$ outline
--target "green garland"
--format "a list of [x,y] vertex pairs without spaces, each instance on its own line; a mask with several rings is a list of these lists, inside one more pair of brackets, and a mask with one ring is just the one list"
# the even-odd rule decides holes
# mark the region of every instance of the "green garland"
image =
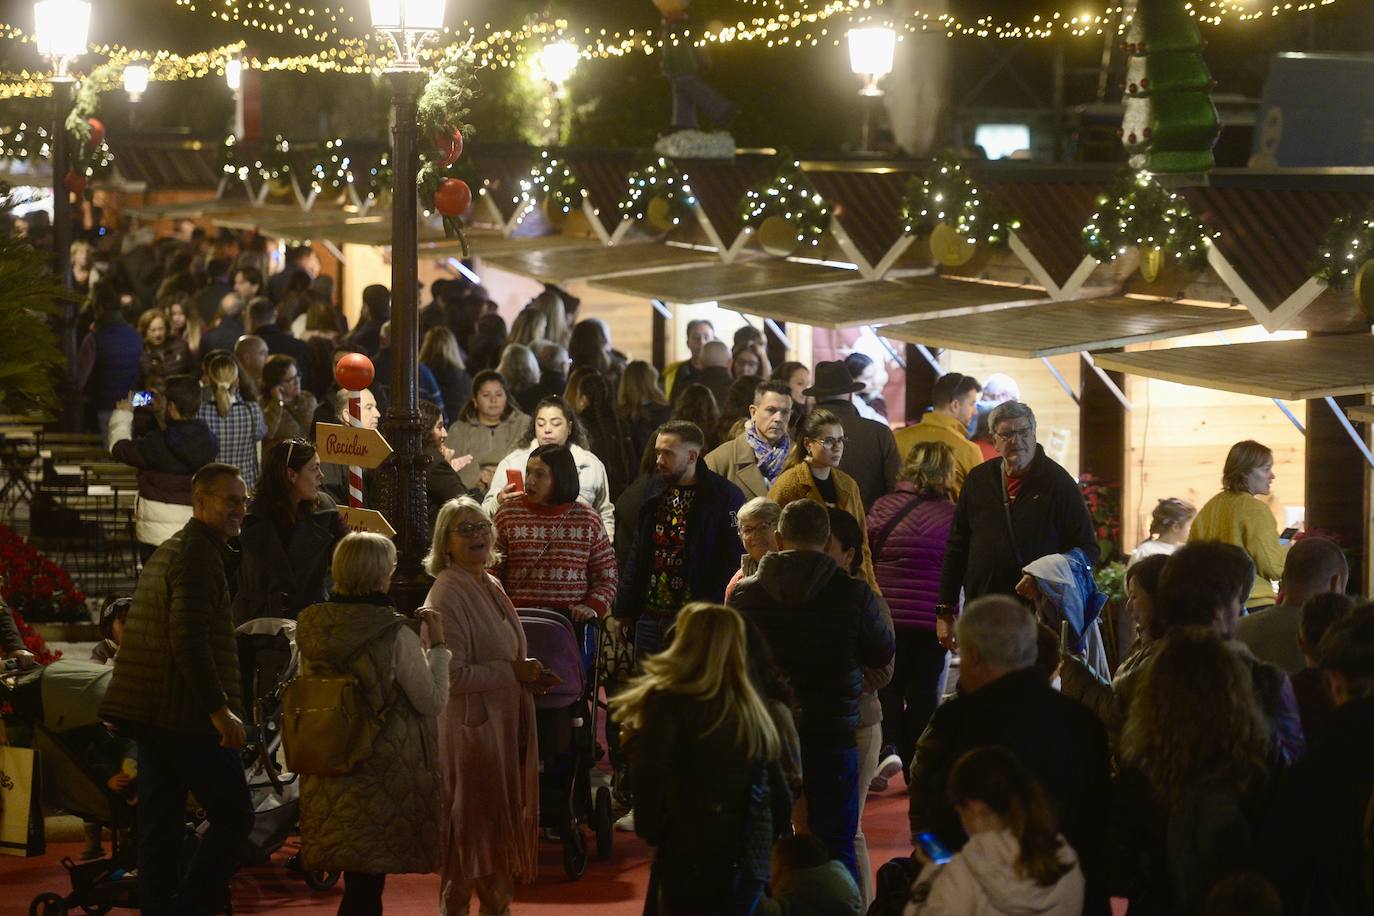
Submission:
[[1098,208],[1080,234],[1085,252],[1100,262],[1110,262],[1133,246],[1143,250],[1154,248],[1173,258],[1186,270],[1198,269],[1206,264],[1209,243],[1217,234],[1208,231],[1191,211],[1183,196],[1165,189],[1147,172],[1128,170],[1119,175],[1110,188],[1096,200]]
[[389,153],[385,150],[369,169],[365,191],[365,200],[375,200],[383,193],[390,193],[394,184],[394,171],[390,162]]
[[949,225],[960,237],[971,238],[993,247],[1006,245],[1011,231],[1020,228],[1020,221],[979,195],[979,189],[967,173],[960,158],[952,153],[945,153],[934,160],[924,174],[909,180],[900,211],[901,228],[904,234],[919,237],[928,236],[941,222]]
[[289,154],[291,142],[278,133],[270,146],[260,151],[254,165],[259,179],[264,182],[290,182],[292,168]]
[[541,151],[541,164],[534,167],[527,178],[520,181],[522,196],[532,201],[548,200],[552,206],[566,214],[581,208],[585,193],[582,185],[573,173],[557,158],[546,151]]
[[241,160],[240,149],[236,136],[230,132],[221,145],[219,153],[219,171],[226,177],[246,180],[250,168]]
[[344,152],[342,139],[326,141],[322,159],[313,162],[308,172],[311,190],[318,193],[341,191],[354,181],[351,170],[351,157]]
[[661,156],[650,160],[629,174],[627,194],[620,202],[618,207],[621,219],[639,221],[644,219],[651,201],[660,197],[666,201],[668,209],[668,218],[675,227],[689,220],[697,202],[686,177],[668,160]]
[[92,120],[98,112],[100,93],[121,87],[125,63],[109,61],[96,67],[80,82],[65,124],[70,140],[68,155],[70,171],[80,176],[90,177],[108,170],[114,158],[103,138],[99,144],[92,146]]
[[1374,206],[1362,218],[1349,213],[1335,219],[1325,235],[1314,259],[1309,265],[1309,274],[1313,277],[1322,280],[1332,289],[1339,290],[1346,286],[1351,275],[1367,260],[1374,256]]
[[818,246],[830,223],[831,209],[803,173],[799,161],[787,154],[779,157],[778,168],[774,176],[750,188],[738,206],[738,216],[742,226],[756,228],[769,218],[775,216],[788,220],[796,227],[798,244]]
[[[466,120],[473,97],[475,82],[473,75],[474,63],[470,50],[464,45],[453,45],[443,52],[418,100],[419,159],[420,165],[416,180],[422,204],[431,207],[440,185],[446,179],[459,177],[454,164],[443,167],[436,139],[451,137],[454,131],[460,131],[465,140],[471,137],[472,127]],[[458,217],[443,217],[442,221],[446,237],[460,239],[464,256],[468,254],[468,244]]]

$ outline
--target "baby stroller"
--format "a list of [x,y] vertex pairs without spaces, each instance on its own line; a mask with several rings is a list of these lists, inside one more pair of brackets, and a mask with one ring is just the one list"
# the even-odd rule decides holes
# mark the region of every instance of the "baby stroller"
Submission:
[[612,852],[614,820],[610,788],[598,787],[593,801],[589,771],[594,763],[599,675],[596,663],[597,621],[581,625],[582,639],[578,640],[578,627],[562,612],[521,607],[518,611],[530,654],[563,679],[544,695],[535,697],[540,764],[540,826],[554,831],[562,841],[565,872],[573,881],[581,877],[588,862],[588,848],[582,825],[590,825],[595,833],[597,858],[605,861]]
[[[248,741],[243,753],[245,773],[255,813],[253,829],[240,856],[245,865],[266,863],[298,829],[299,797],[299,776],[279,769],[283,687],[299,670],[299,657],[294,640],[296,621],[283,618],[254,618],[236,628]],[[307,885],[316,891],[330,889],[340,880],[341,872],[303,871],[298,854],[287,859],[287,868],[301,874]]]
[[137,881],[130,873],[136,866],[136,846],[127,840],[135,823],[134,783],[121,791],[111,787],[110,782],[121,773],[135,777],[137,768],[134,742],[111,733],[98,719],[98,711],[114,669],[89,662],[60,660],[47,667],[0,675],[0,705],[8,703],[14,712],[5,722],[15,744],[39,751],[44,806],[48,810],[62,810],[109,829],[113,838],[110,857],[79,863],[66,856],[61,860],[70,877],[72,891],[68,896],[48,891],[34,898],[28,911],[35,916],[60,916],[78,908],[88,913],[104,913],[115,907],[138,908]]

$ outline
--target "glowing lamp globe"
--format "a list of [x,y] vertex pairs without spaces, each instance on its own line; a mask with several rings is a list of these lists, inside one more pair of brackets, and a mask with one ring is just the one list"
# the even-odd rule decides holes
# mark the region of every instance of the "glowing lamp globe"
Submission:
[[335,378],[340,387],[351,392],[361,391],[367,388],[374,379],[375,371],[372,361],[365,355],[360,353],[351,353],[341,358],[335,368]]

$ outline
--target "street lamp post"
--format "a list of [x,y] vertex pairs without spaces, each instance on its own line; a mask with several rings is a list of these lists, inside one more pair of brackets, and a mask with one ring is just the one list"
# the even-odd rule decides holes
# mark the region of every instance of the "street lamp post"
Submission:
[[392,593],[402,611],[413,610],[422,599],[425,581],[421,563],[428,544],[428,529],[422,423],[418,409],[418,305],[417,103],[426,78],[417,61],[421,45],[443,27],[444,0],[370,0],[372,27],[392,41],[396,59],[386,71],[392,90],[392,247],[391,398],[381,426],[394,454],[382,470],[381,511],[396,531],[397,561]]
[[872,110],[884,93],[878,85],[880,79],[893,71],[895,53],[896,33],[892,28],[881,26],[852,29],[848,32],[848,45],[852,72],[864,79],[864,85],[859,91],[862,117],[860,150],[866,152],[871,150],[871,134]]
[[559,40],[545,44],[540,50],[539,61],[539,69],[552,88],[553,115],[550,126],[555,136],[555,145],[563,143],[564,109],[567,92],[566,85],[576,67],[580,57],[577,47],[571,41]]
[[129,124],[131,129],[136,125],[136,113],[139,101],[148,88],[150,77],[150,68],[145,64],[130,64],[125,67],[122,77],[123,86],[128,96],[130,104],[129,113]]
[[[69,264],[71,233],[71,207],[65,180],[68,164],[68,140],[66,122],[72,103],[74,79],[68,73],[71,62],[86,50],[91,10],[90,3],[85,0],[41,0],[34,5],[36,44],[39,52],[51,62],[54,71],[51,79],[55,118],[50,150],[52,171],[54,256],[57,276],[64,285],[69,283]],[[74,323],[68,322],[69,327],[64,328],[64,349],[67,349],[66,334],[72,335],[68,364],[74,366],[75,352]]]
[[[40,53],[52,63],[54,75],[50,78],[54,103],[54,125],[50,148],[53,200],[52,220],[54,269],[58,282],[67,287],[71,286],[70,261],[72,210],[65,179],[68,168],[68,137],[66,121],[72,105],[74,79],[69,74],[70,63],[86,50],[91,10],[90,3],[85,0],[41,0],[34,5],[36,45]],[[67,407],[62,420],[64,428],[77,429],[80,423],[82,397],[75,387],[77,349],[76,332],[76,302],[68,297],[60,303],[59,343],[65,358],[72,387],[64,401]]]

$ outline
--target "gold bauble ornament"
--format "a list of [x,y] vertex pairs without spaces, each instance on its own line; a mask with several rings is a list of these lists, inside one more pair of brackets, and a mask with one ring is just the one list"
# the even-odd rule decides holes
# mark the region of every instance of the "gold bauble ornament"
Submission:
[[1164,267],[1166,259],[1165,253],[1159,248],[1140,249],[1139,267],[1139,273],[1148,284],[1156,281]]
[[759,243],[765,252],[776,257],[785,257],[792,254],[800,243],[798,228],[792,221],[780,216],[774,215],[765,219],[756,231]]
[[593,235],[594,231],[591,224],[583,210],[575,209],[566,214],[560,231],[563,236],[588,237]]
[[1364,261],[1356,273],[1353,285],[1354,296],[1367,320],[1374,322],[1374,259]]
[[653,230],[660,232],[667,232],[675,228],[673,223],[670,202],[666,195],[658,194],[650,200],[645,210],[645,220]]
[[941,222],[935,226],[928,240],[932,254],[940,264],[950,267],[959,267],[969,262],[974,256],[977,250],[977,241],[959,235],[953,227]]
[[268,192],[270,197],[288,197],[293,195],[293,188],[290,179],[271,179],[268,183]]
[[556,203],[554,196],[550,194],[543,199],[542,206],[543,213],[548,223],[555,228],[561,228],[568,218],[571,211],[565,211],[560,204]]

